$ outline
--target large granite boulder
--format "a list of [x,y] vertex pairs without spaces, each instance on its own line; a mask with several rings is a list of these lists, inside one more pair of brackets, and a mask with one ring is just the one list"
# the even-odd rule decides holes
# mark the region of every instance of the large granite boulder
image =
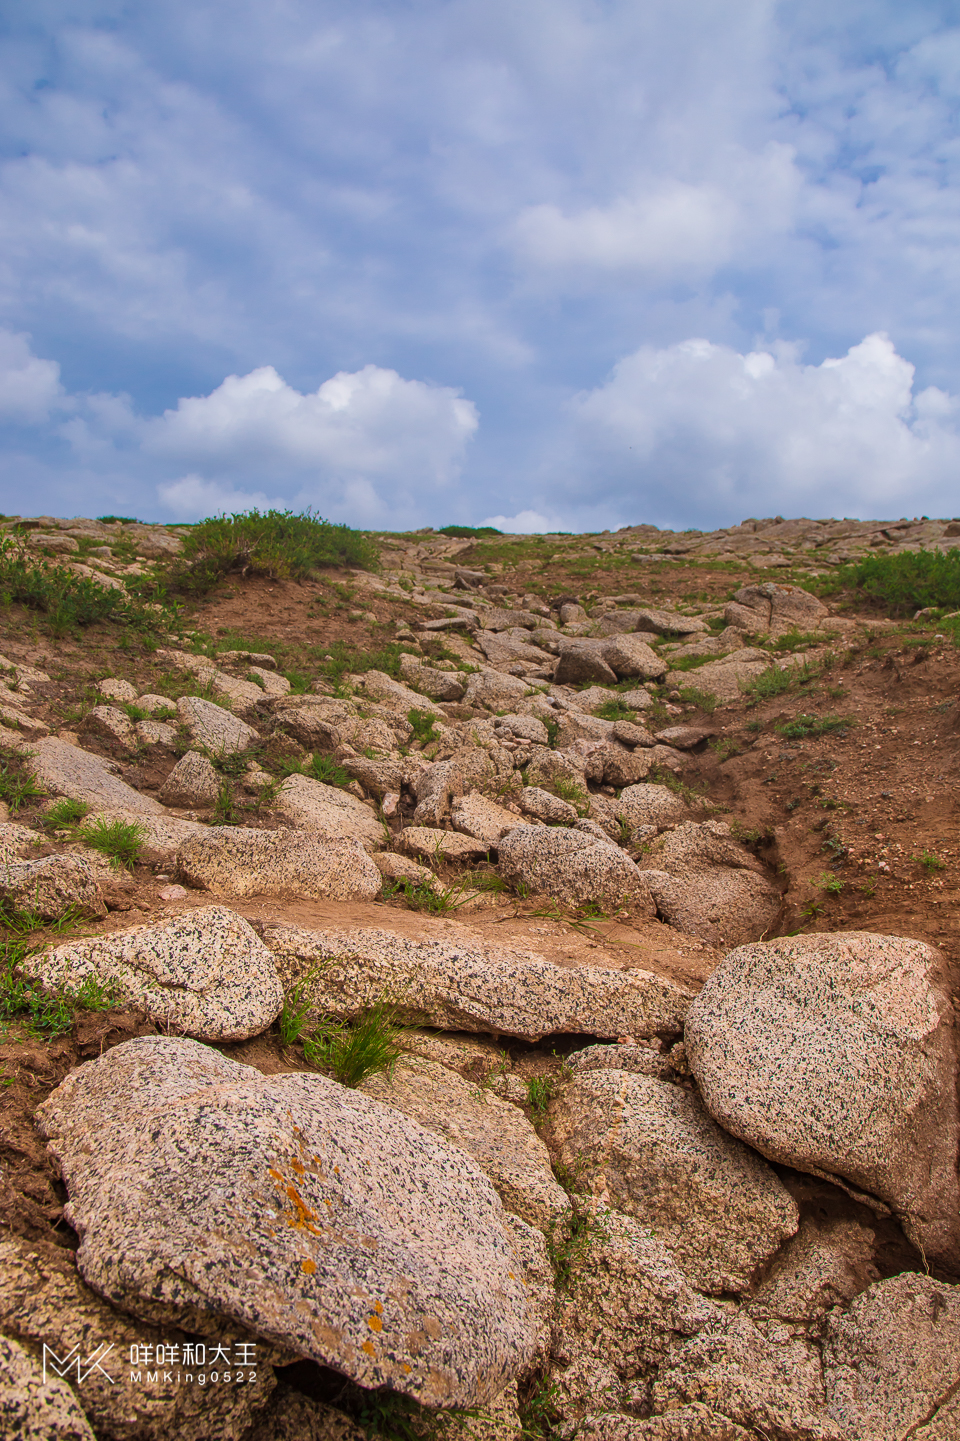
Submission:
[[117,764],[53,737],[46,737],[30,745],[28,763],[36,781],[51,794],[85,802],[95,811],[114,810],[161,814],[163,809],[159,802],[137,791],[117,777]]
[[731,952],[706,983],[687,1017],[686,1040],[688,1059],[708,1109],[721,1125],[773,1160],[829,1179],[887,1204],[899,1217],[907,1234],[931,1261],[960,1270],[957,1167],[958,1123],[955,1079],[956,1047],[952,1007],[942,980],[939,953],[921,942],[899,937],[852,932],[798,936],[741,947]]
[[372,851],[384,843],[384,829],[370,806],[349,792],[299,774],[292,774],[279,787],[273,807],[285,822],[297,829],[312,831],[332,838],[356,840],[367,850]]
[[644,880],[653,896],[661,916],[670,926],[716,945],[736,945],[761,938],[774,926],[780,913],[781,897],[762,863],[734,837],[726,823],[714,821],[700,822],[686,821],[661,838],[645,856]]
[[531,952],[494,945],[467,931],[417,939],[375,928],[307,930],[289,925],[267,926],[263,939],[273,951],[285,987],[303,980],[311,1017],[355,1018],[385,995],[393,999],[404,1019],[450,1030],[512,1035],[534,1042],[546,1035],[571,1032],[605,1037],[671,1035],[680,1031],[691,996],[669,981],[637,968],[624,972],[598,967],[560,968]]
[[59,1163],[69,1198],[65,1214],[82,1238],[76,1262],[87,1283],[114,1304],[156,1325],[222,1317],[370,1387],[388,1387],[429,1404],[484,1404],[533,1358],[541,1330],[529,1298],[512,1226],[493,1187],[471,1160],[392,1108],[313,1073],[263,1075],[192,1041],[150,1036],[125,1043],[71,1073],[39,1110],[39,1125]]

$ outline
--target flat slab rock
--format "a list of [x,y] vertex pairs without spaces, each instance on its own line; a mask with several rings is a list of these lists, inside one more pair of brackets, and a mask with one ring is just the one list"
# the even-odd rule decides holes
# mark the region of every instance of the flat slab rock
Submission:
[[958,1123],[955,1082],[955,1034],[952,1009],[940,979],[939,953],[917,940],[860,932],[792,937],[740,947],[729,954],[706,983],[688,1014],[685,1039],[689,1062],[708,1110],[723,1127],[775,1161],[834,1180],[887,1204],[897,1213],[908,1236],[933,1259],[960,1270],[957,1173]]
[[531,1360],[540,1337],[512,1228],[495,1190],[473,1161],[396,1110],[320,1076],[297,1073],[265,1076],[193,1041],[147,1036],[120,1045],[69,1075],[38,1111],[40,1127],[60,1165],[69,1198],[65,1213],[82,1238],[76,1262],[87,1283],[113,1303],[150,1322],[189,1324],[193,1317],[218,1315],[370,1387],[386,1386],[431,1405],[481,1405],[498,1393]]
[[164,810],[158,801],[137,791],[118,778],[114,763],[53,737],[47,737],[30,744],[29,766],[36,780],[51,794],[85,802],[95,811],[118,810],[149,814],[160,814]]
[[597,967],[560,968],[531,952],[489,945],[469,934],[462,939],[416,940],[379,928],[307,930],[296,926],[276,925],[266,927],[263,938],[274,953],[283,984],[289,987],[317,968],[306,986],[314,1014],[351,1020],[385,995],[392,997],[407,1020],[445,1029],[511,1035],[533,1042],[554,1033],[583,1033],[601,1037],[675,1035],[680,1031],[693,995],[664,979],[639,969],[623,972]]
[[121,933],[93,937],[27,956],[22,963],[26,973],[39,979],[47,990],[77,989],[89,978],[116,988],[120,1001],[142,1008],[150,1018],[187,1035],[207,1040],[226,1041],[245,1039],[267,1030],[281,1010],[283,994],[272,954],[242,917],[219,905],[177,915],[157,925],[138,926]]
[[490,1090],[470,1084],[444,1065],[421,1056],[406,1056],[398,1062],[391,1075],[378,1074],[361,1084],[363,1093],[393,1107],[450,1143],[466,1151],[491,1181],[507,1209],[536,1227],[548,1227],[569,1209],[569,1199],[553,1176],[548,1150],[521,1109],[496,1097]]
[[370,852],[383,845],[384,829],[369,806],[349,792],[302,775],[288,776],[279,789],[274,802],[274,809],[292,827],[335,838],[357,840]]
[[201,889],[215,890],[224,896],[297,896],[329,900],[373,899],[381,890],[381,874],[361,844],[353,838],[332,838],[322,834],[284,829],[271,831],[239,827],[209,827],[179,847],[176,860],[177,875],[184,884]]
[[647,1075],[607,1069],[577,1073],[575,1081],[552,1106],[553,1130],[566,1165],[582,1164],[584,1179],[592,1192],[610,1205],[649,1225],[697,1288],[714,1293],[745,1290],[755,1272],[798,1227],[797,1206],[772,1169],[754,1152],[721,1130],[712,1120],[694,1093]]

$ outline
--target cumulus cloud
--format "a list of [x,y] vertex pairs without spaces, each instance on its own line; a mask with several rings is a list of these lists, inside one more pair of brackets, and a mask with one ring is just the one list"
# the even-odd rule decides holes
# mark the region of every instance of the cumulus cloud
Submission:
[[9,421],[27,424],[37,424],[47,419],[52,409],[62,401],[64,394],[60,381],[60,367],[56,362],[36,357],[31,349],[29,336],[0,328],[0,416]]
[[498,515],[485,518],[479,524],[486,526],[492,526],[506,533],[513,534],[541,534],[556,531],[559,527],[557,522],[534,510],[526,509],[513,516]]
[[178,406],[144,424],[142,446],[147,455],[188,464],[190,475],[160,489],[168,504],[192,505],[213,494],[264,494],[262,485],[249,490],[249,478],[271,476],[269,484],[340,519],[344,511],[358,523],[374,524],[450,484],[459,472],[465,448],[478,426],[477,408],[451,388],[402,378],[396,371],[369,365],[354,373],[340,372],[306,395],[287,384],[272,366],[261,367],[243,376],[230,375],[210,395],[180,399]]
[[218,481],[210,481],[197,474],[188,474],[175,481],[160,484],[157,488],[158,495],[168,514],[176,520],[190,521],[225,512],[238,513],[254,509],[286,508],[282,497],[268,497],[264,491],[248,492]]
[[697,517],[698,523],[727,522],[741,509],[763,512],[888,515],[910,496],[913,508],[935,513],[956,508],[956,476],[960,460],[957,399],[932,386],[914,394],[914,369],[885,334],[875,332],[840,357],[805,365],[790,345],[745,353],[698,338],[665,348],[643,347],[620,362],[604,385],[578,395],[569,409],[580,474],[566,486],[575,493],[582,487],[584,469],[594,472],[596,489],[612,504],[633,496],[635,511],[656,509],[663,518]]

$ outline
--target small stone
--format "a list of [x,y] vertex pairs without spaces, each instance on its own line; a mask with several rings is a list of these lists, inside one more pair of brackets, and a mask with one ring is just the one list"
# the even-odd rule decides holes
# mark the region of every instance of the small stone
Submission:
[[118,678],[107,678],[100,681],[97,687],[101,695],[109,699],[124,702],[135,702],[138,697],[137,689],[128,681]]
[[518,800],[523,812],[547,823],[556,823],[572,825],[578,820],[578,813],[575,807],[568,802],[537,786],[526,786],[521,790]]
[[101,919],[108,914],[100,888],[89,867],[77,856],[54,854],[37,859],[0,864],[0,899],[7,905],[36,915],[46,921],[54,921],[73,911],[90,919]]
[[159,899],[165,902],[173,902],[182,900],[187,898],[189,893],[184,887],[176,884],[170,884],[163,887],[158,893]]
[[451,820],[456,830],[480,840],[487,848],[494,847],[505,834],[522,823],[521,817],[475,791],[454,800],[451,810]]
[[133,723],[125,712],[114,707],[106,706],[96,706],[81,721],[78,733],[82,739],[90,737],[115,743],[126,750],[132,750],[136,743],[136,735]]
[[455,832],[418,826],[404,828],[400,835],[399,844],[409,851],[426,859],[461,860],[479,859],[487,854],[490,844],[474,837]]
[[259,733],[230,712],[210,701],[192,696],[183,696],[177,703],[177,710],[180,721],[186,728],[196,746],[214,755],[226,755],[245,750],[255,741],[259,739]]

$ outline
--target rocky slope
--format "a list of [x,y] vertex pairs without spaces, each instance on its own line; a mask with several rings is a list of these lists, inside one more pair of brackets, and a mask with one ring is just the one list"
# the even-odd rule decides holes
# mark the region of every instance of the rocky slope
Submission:
[[[334,572],[303,583],[236,578],[145,633],[97,624],[54,639],[18,604],[1,610],[0,873],[8,965],[0,1056],[0,1434],[25,1437],[220,1438],[230,1441],[414,1436],[676,1441],[946,1441],[960,1434],[960,1208],[956,1066],[957,652],[936,616],[895,624],[814,590],[828,569],[864,551],[960,546],[960,523],[774,520],[705,535],[639,527],[595,537],[383,536],[380,572]],[[111,588],[163,575],[184,531],[135,523],[5,518],[29,555]],[[402,1029],[395,1060],[351,1078],[329,1058],[386,1005]]]

